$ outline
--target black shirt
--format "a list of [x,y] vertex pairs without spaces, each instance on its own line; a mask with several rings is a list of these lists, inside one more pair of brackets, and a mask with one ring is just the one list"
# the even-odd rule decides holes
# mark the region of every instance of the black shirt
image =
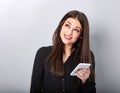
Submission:
[[[78,78],[75,76],[70,76],[70,74],[75,67],[78,63],[74,62],[71,61],[71,57],[75,55],[74,54],[73,52],[71,55],[66,61],[63,65],[64,65],[64,67],[65,75],[63,76],[59,76],[51,74],[50,70],[46,68],[45,61],[46,57],[48,56],[52,49],[52,47],[50,46],[46,47],[43,47],[38,50],[35,57],[34,65],[32,75],[31,84],[30,93],[96,93],[95,82],[96,81],[92,81],[90,77],[86,82],[87,83],[80,83],[78,86]],[[93,62],[94,62],[94,58],[92,57]]]

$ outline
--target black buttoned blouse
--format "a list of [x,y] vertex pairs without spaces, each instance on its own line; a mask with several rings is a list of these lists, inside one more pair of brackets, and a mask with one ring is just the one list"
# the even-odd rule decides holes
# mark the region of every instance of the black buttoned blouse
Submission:
[[[80,83],[78,86],[78,78],[75,76],[71,76],[70,74],[74,68],[75,68],[78,63],[74,62],[71,62],[71,57],[75,55],[74,54],[73,52],[71,55],[63,65],[64,65],[64,74],[65,72],[64,76],[59,76],[51,74],[50,70],[46,68],[46,65],[44,63],[46,58],[49,54],[51,52],[52,48],[51,46],[46,46],[48,47],[42,47],[37,51],[34,62],[33,70],[32,74],[31,81],[30,93],[96,93],[95,81],[91,81],[93,80],[90,78],[85,82],[87,83]],[[94,66],[94,56],[92,56],[93,64]]]

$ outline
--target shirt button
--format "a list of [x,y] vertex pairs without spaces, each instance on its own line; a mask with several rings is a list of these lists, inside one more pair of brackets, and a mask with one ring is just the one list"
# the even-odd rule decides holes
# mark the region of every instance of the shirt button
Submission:
[[64,81],[64,78],[61,80]]
[[64,92],[64,89],[61,90]]

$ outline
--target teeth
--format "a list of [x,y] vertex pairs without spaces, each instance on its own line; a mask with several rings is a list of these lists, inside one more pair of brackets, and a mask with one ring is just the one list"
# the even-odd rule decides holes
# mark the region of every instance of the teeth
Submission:
[[71,37],[67,35],[65,35],[65,38],[70,39],[71,39]]

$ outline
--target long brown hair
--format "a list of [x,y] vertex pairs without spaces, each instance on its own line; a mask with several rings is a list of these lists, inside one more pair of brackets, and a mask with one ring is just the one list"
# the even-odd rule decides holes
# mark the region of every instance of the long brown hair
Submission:
[[89,25],[88,20],[85,14],[81,12],[76,10],[71,10],[73,11],[70,11],[66,14],[64,16],[59,23],[58,26],[55,31],[53,35],[53,42],[52,51],[48,57],[48,59],[50,63],[50,69],[53,74],[62,75],[64,74],[63,61],[64,45],[60,37],[60,33],[62,26],[67,19],[70,18],[74,18],[78,20],[82,26],[82,39],[75,42],[75,44],[73,46],[74,49],[78,55],[80,59],[80,61],[78,62],[85,63],[92,63],[90,48],[89,41]]

